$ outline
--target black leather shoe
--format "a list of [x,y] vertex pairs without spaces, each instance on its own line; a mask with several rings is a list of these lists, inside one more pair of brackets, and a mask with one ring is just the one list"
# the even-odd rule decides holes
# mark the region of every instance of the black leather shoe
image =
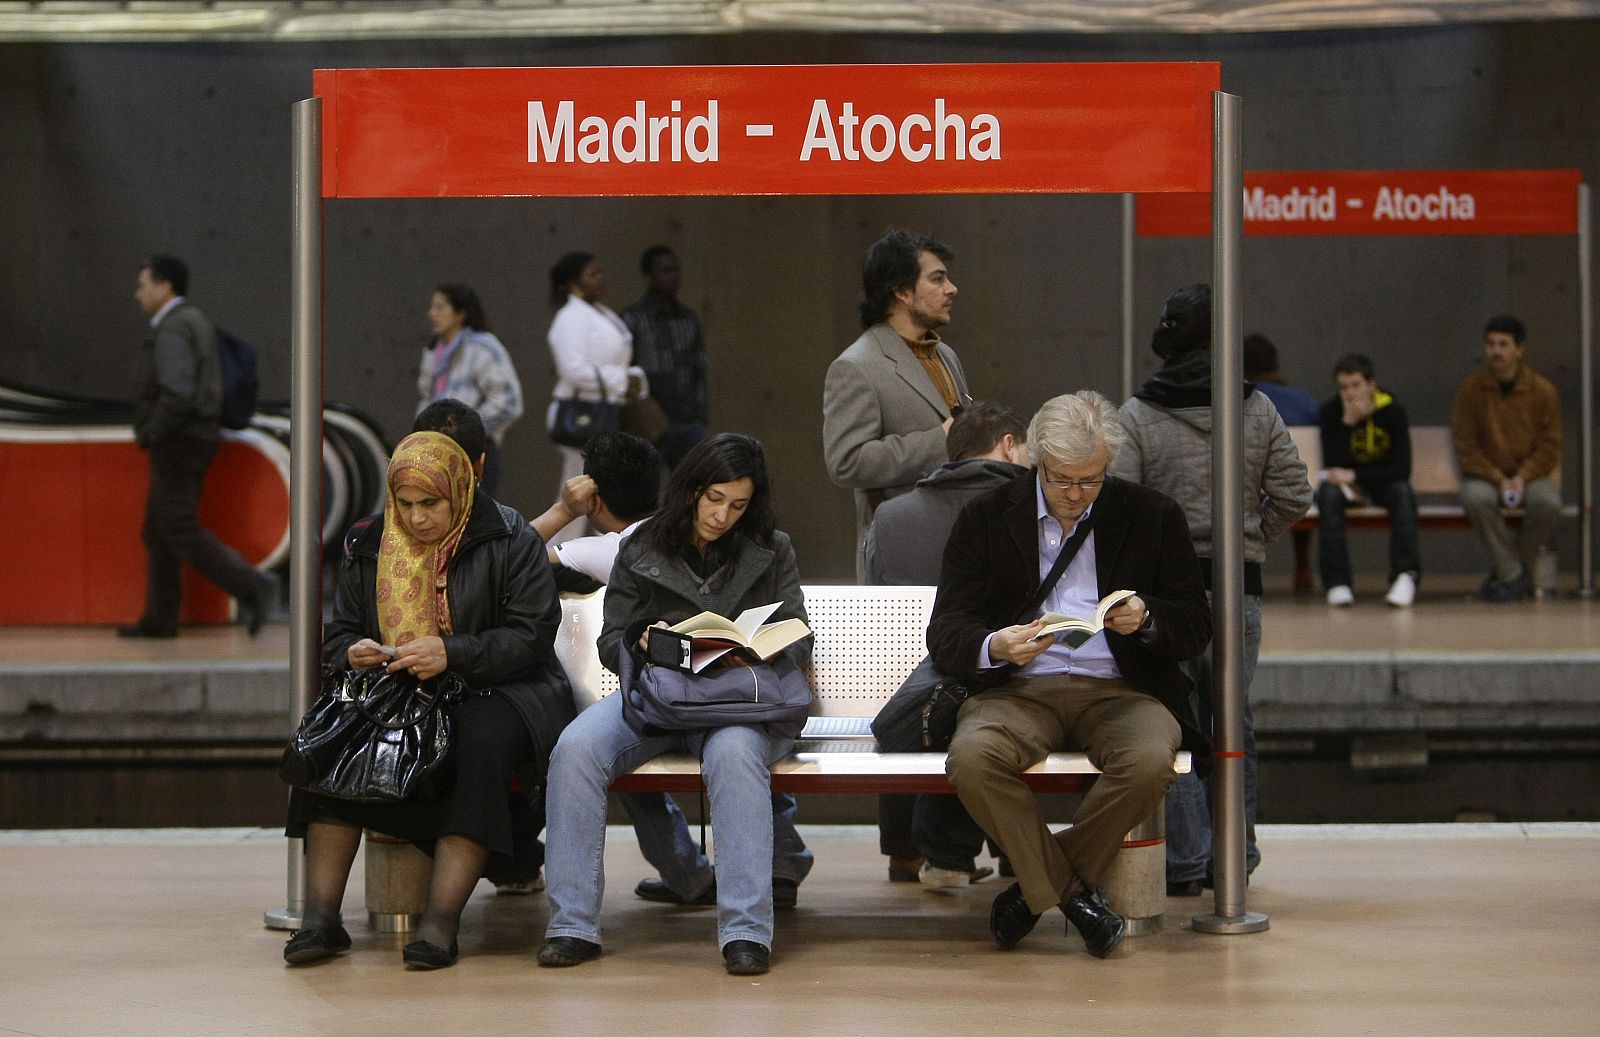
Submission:
[[1166,885],[1166,892],[1168,897],[1196,897],[1201,895],[1203,891],[1203,883],[1199,878],[1185,881],[1176,881],[1167,880]]
[[770,951],[765,947],[752,941],[744,940],[729,941],[722,951],[725,961],[727,974],[745,976],[766,974],[770,968]]
[[347,950],[351,947],[351,939],[348,933],[342,926],[337,925],[329,928],[302,929],[293,933],[283,949],[283,957],[287,963],[295,965],[305,964],[329,957]]
[[702,893],[692,899],[686,900],[674,891],[664,882],[657,878],[647,878],[640,881],[634,889],[637,896],[648,901],[680,905],[707,906],[716,904],[716,884],[714,879]]
[[1062,907],[1069,924],[1079,932],[1089,953],[1098,958],[1107,958],[1126,936],[1126,921],[1108,906],[1103,890],[1080,889],[1063,902]]
[[540,966],[554,968],[575,966],[598,957],[602,950],[601,945],[575,937],[565,936],[557,936],[547,940],[537,953],[537,961]]
[[161,639],[175,638],[178,632],[176,627],[168,628],[150,626],[141,621],[133,624],[120,626],[116,629],[118,636],[124,638],[138,638]]
[[775,910],[792,910],[797,906],[798,892],[798,883],[793,880],[778,878],[773,879],[773,904]]
[[430,970],[444,968],[454,964],[459,956],[458,943],[453,940],[449,948],[442,948],[428,941],[419,939],[404,946],[402,955],[404,964],[409,967],[425,970]]
[[1032,931],[1041,916],[1030,912],[1019,885],[1015,883],[997,895],[991,907],[989,918],[990,930],[997,947],[1002,950],[1010,950]]

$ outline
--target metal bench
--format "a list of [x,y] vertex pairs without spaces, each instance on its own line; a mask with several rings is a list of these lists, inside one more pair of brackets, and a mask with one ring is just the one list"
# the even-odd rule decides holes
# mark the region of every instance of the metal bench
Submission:
[[[868,723],[925,654],[925,628],[935,595],[933,587],[871,587],[816,585],[803,588],[813,632],[816,691],[814,713],[793,754],[773,766],[772,788],[788,792],[873,793],[952,792],[945,775],[943,753],[876,753]],[[1105,885],[1113,906],[1128,919],[1131,934],[1159,931],[1165,907],[1164,817],[1160,809],[1127,836]],[[568,673],[580,710],[617,688],[617,677],[601,666],[594,646],[602,624],[603,592],[565,599],[556,650]],[[616,782],[617,791],[699,792],[702,787],[697,759],[669,754],[648,762]],[[1058,752],[1027,771],[1023,778],[1035,792],[1082,793],[1099,772],[1082,753]],[[1191,765],[1188,753],[1180,753],[1174,769],[1185,774]]]

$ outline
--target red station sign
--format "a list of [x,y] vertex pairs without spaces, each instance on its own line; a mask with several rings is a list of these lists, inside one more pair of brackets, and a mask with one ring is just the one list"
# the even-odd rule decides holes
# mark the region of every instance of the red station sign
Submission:
[[[1244,177],[1244,232],[1247,236],[1568,235],[1577,233],[1578,170],[1457,170],[1453,171],[1397,171],[1247,172]],[[1140,236],[1209,236],[1211,232],[1211,195],[1170,194],[1139,199],[1135,228]]]
[[323,195],[330,198],[516,196],[1190,192],[1210,190],[1213,92],[1221,85],[1217,63],[1017,64],[878,66],[752,66],[317,70],[314,89],[323,102]]

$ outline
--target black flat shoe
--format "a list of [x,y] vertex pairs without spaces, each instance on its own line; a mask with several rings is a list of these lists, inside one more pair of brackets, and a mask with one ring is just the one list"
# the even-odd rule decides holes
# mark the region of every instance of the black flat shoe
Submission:
[[1089,953],[1098,958],[1107,958],[1126,936],[1126,921],[1109,906],[1102,890],[1080,889],[1061,904],[1069,924],[1079,932]]
[[1018,884],[1014,883],[998,895],[992,904],[989,919],[991,934],[998,948],[1002,950],[1011,950],[1036,926],[1040,916],[1031,912]]
[[634,889],[637,896],[648,901],[680,905],[707,906],[716,904],[716,885],[714,879],[702,893],[687,901],[674,891],[664,882],[657,878],[647,878],[640,881]]
[[729,942],[722,950],[727,973],[731,975],[748,976],[766,974],[770,969],[770,953],[767,948],[755,942],[746,940],[735,940]]
[[557,936],[547,940],[537,953],[537,962],[542,967],[558,968],[575,966],[598,957],[602,950],[601,945],[575,937],[565,936]]
[[424,970],[431,970],[443,968],[453,965],[459,956],[458,943],[454,940],[448,949],[440,947],[428,941],[420,939],[407,944],[403,949],[402,955],[404,964],[409,967]]
[[148,626],[142,622],[117,627],[118,636],[124,638],[167,639],[177,637],[178,632],[176,627],[170,628]]
[[283,956],[286,962],[293,965],[306,964],[332,956],[347,950],[351,947],[351,939],[347,931],[340,925],[326,928],[302,929],[293,933],[283,949]]

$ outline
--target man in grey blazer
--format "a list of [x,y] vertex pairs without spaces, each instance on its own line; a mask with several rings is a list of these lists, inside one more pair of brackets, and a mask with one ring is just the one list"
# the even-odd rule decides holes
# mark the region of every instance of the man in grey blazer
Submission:
[[144,343],[139,372],[139,396],[135,402],[134,431],[137,444],[150,455],[151,481],[142,535],[147,551],[147,595],[143,613],[136,623],[118,628],[123,637],[163,638],[176,636],[181,602],[180,562],[186,562],[238,600],[240,615],[253,637],[258,631],[277,582],[254,570],[239,554],[200,525],[197,510],[205,476],[218,449],[222,386],[214,325],[200,309],[187,301],[188,271],[182,262],[170,256],[155,256],[139,270],[135,299],[150,320],[151,335]]
[[946,268],[954,253],[937,239],[893,228],[870,247],[865,258],[860,313],[863,334],[837,357],[826,374],[823,402],[823,446],[830,477],[838,485],[853,488],[856,507],[856,565],[858,582],[866,579],[862,544],[878,503],[911,490],[920,478],[942,465],[948,457],[945,441],[953,417],[972,398],[956,351],[940,340],[937,329],[949,323],[956,290]]

